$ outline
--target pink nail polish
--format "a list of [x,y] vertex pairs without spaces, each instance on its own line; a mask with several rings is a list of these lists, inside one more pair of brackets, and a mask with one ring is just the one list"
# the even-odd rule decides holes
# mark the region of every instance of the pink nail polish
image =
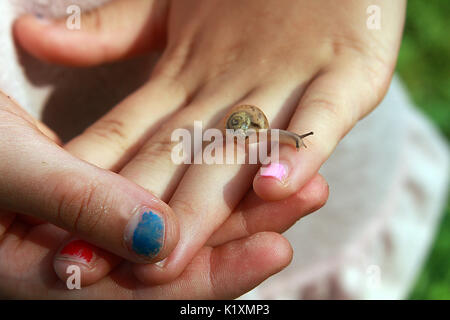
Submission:
[[260,176],[267,177],[273,177],[279,180],[279,181],[283,181],[286,177],[288,172],[286,166],[282,164],[278,163],[271,163],[271,164],[267,166],[260,169]]

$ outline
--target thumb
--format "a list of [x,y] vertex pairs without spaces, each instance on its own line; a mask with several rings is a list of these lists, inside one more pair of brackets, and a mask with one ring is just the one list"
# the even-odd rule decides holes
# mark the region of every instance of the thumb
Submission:
[[175,215],[166,204],[137,185],[114,173],[91,165],[72,156],[39,131],[27,118],[21,116],[22,110],[9,99],[0,93],[0,147],[2,151],[0,155],[0,209],[30,215],[36,218],[50,222],[96,245],[134,262],[155,262],[164,258],[170,253],[178,241],[178,225]]
[[74,66],[90,66],[114,61],[132,56],[163,46],[168,6],[168,0],[116,0],[94,10],[80,14],[80,28],[73,30],[67,26],[67,18],[53,21],[28,15],[19,18],[14,25],[14,33],[17,40],[29,53],[42,60],[50,62]]

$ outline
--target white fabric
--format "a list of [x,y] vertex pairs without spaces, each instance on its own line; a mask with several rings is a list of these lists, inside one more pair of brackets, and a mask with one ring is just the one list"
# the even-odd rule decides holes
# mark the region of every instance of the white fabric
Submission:
[[[373,113],[359,123],[341,143],[321,171],[330,184],[330,197],[327,205],[316,213],[304,218],[286,233],[294,248],[294,259],[291,265],[241,298],[296,299],[322,298],[391,299],[404,298],[411,286],[431,243],[445,200],[449,167],[449,154],[447,145],[428,121],[411,106],[398,79],[395,79],[385,100]],[[34,116],[45,120],[64,137],[69,138],[140,85],[146,78],[154,59],[143,58],[93,70],[81,70],[45,65],[15,49],[11,34],[11,27],[14,17],[25,12],[51,16],[64,16],[66,5],[79,4],[86,9],[105,0],[64,0],[60,1],[40,0],[2,0],[0,4],[0,89],[13,97]]]

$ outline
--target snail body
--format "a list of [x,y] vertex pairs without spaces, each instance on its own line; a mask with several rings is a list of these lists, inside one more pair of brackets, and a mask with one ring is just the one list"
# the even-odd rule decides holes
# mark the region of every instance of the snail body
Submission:
[[[239,105],[231,109],[225,118],[225,129],[230,129],[239,132],[247,137],[252,133],[264,130],[268,130],[268,139],[271,141],[274,135],[270,129],[268,120],[264,113],[260,109],[255,106],[249,105]],[[314,133],[312,132],[302,135],[301,135],[285,130],[278,130],[278,141],[283,144],[288,144],[294,146],[298,151],[302,146],[306,147],[302,139]]]

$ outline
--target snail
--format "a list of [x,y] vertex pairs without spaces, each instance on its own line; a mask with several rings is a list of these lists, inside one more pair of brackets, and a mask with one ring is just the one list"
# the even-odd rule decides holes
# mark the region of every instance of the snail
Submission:
[[[268,130],[271,138],[269,123],[267,118],[263,112],[258,107],[251,105],[238,105],[231,109],[225,118],[225,129],[238,130],[247,137],[251,134],[249,132],[264,130]],[[306,146],[303,141],[303,138],[314,134],[311,132],[301,135],[285,130],[278,130],[279,134],[279,138],[278,139],[280,143],[291,145],[295,147],[298,151],[302,145],[306,148]]]

